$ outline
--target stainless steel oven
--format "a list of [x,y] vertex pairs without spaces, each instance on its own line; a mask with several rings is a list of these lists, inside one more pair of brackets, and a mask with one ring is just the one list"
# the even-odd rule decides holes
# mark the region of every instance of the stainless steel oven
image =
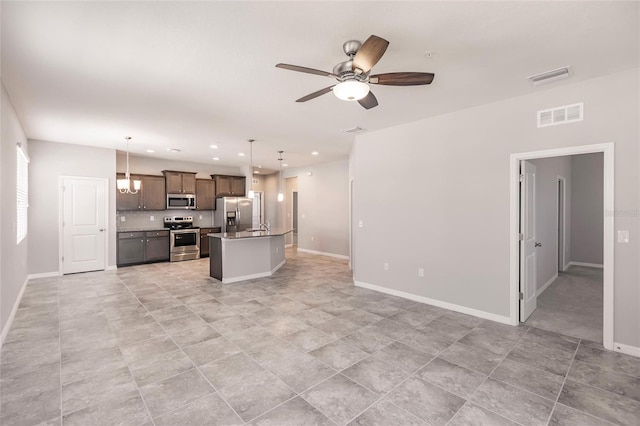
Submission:
[[198,259],[200,256],[200,229],[196,228],[189,228],[187,229],[176,229],[170,231],[170,261],[177,261]]

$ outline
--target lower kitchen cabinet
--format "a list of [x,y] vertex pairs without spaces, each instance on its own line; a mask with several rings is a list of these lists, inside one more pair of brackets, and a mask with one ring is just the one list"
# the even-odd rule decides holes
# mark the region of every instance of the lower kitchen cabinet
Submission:
[[213,227],[211,228],[200,228],[200,257],[208,257],[210,252],[209,248],[210,244],[209,238],[206,234],[213,233],[221,233],[221,227]]
[[164,261],[169,260],[169,231],[160,230],[158,231],[118,232],[117,260],[117,266],[123,266],[148,262]]

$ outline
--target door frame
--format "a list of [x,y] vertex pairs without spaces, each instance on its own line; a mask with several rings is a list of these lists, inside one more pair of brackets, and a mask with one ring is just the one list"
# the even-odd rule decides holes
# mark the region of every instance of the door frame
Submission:
[[[292,189],[291,194],[291,226],[292,232],[290,233],[291,235],[291,243],[292,247],[294,244],[294,240],[293,236],[294,234],[293,230],[294,230],[293,226],[294,216],[294,198],[293,194],[296,193],[296,198],[295,196],[297,210],[299,211],[299,193],[298,189]],[[298,218],[296,218],[296,223],[297,221],[298,228],[296,228],[295,233],[299,235],[299,228],[300,224]]]
[[64,195],[63,188],[65,179],[78,179],[98,181],[102,181],[105,186],[105,213],[105,223],[104,262],[105,270],[109,269],[109,230],[109,203],[110,193],[109,178],[102,178],[79,176],[59,176],[58,191],[59,196],[58,221],[58,227],[59,231],[58,236],[58,260],[59,264],[58,275],[62,276],[64,274],[64,270],[62,258],[64,253],[64,229],[63,225],[64,213]]
[[558,230],[557,235],[562,241],[558,241],[558,254],[557,261],[558,271],[562,272],[567,269],[566,254],[566,214],[567,196],[566,192],[567,186],[565,177],[557,175],[558,188],[562,188],[557,198],[558,202],[557,210],[558,218]]
[[520,265],[519,254],[519,187],[520,161],[534,159],[592,153],[603,153],[604,168],[603,173],[603,287],[603,344],[606,349],[613,350],[614,346],[614,219],[613,215],[614,207],[614,142],[605,143],[511,154],[510,159],[510,298],[510,324],[519,325],[519,269]]

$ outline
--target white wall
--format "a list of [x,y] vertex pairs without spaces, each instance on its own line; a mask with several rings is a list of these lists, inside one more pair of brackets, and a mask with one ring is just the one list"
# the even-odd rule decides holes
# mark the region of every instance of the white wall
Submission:
[[[148,157],[129,155],[130,173],[154,175],[162,175],[162,170],[170,170],[197,173],[195,178],[207,179],[211,179],[210,174],[246,175],[241,168],[237,167],[220,166],[211,164],[190,162],[175,160],[170,160]],[[116,168],[117,172],[125,173],[126,167],[126,152],[118,151],[116,157]],[[247,180],[247,189],[250,182]]]
[[30,226],[29,241],[30,250],[28,268],[29,274],[50,273],[59,271],[59,176],[68,176],[107,178],[109,187],[109,213],[107,229],[109,241],[108,266],[116,266],[115,184],[116,166],[116,150],[60,143],[30,140],[30,154],[31,158],[29,187],[30,195],[29,222]]
[[[558,176],[565,178],[566,182],[566,215],[565,219],[566,223],[565,234],[566,238],[565,253],[566,263],[571,259],[570,242],[571,228],[571,193],[572,183],[571,179],[572,173],[572,156],[559,157],[530,160],[536,167],[536,223],[537,241],[543,245],[536,249],[537,261],[537,278],[536,289],[539,290],[558,274]],[[602,212],[602,201],[600,205]]]
[[284,172],[285,178],[297,176],[298,198],[298,248],[341,256],[349,256],[349,159],[319,164],[307,167],[292,169]]
[[[615,245],[615,341],[640,348],[640,270],[637,263],[640,257],[639,178],[639,72],[635,69],[573,84],[542,87],[535,93],[356,136],[352,172],[355,182],[354,223],[362,219],[364,228],[355,228],[355,277],[358,281],[405,292],[508,318],[511,296],[509,292],[510,202],[509,154],[615,141],[615,210],[637,213],[624,215],[615,213],[615,228],[629,230],[631,243]],[[585,121],[538,129],[536,125],[536,111],[578,102],[585,103]],[[426,277],[418,278],[418,267],[425,267]],[[383,271],[383,262],[389,262],[389,271]],[[401,227],[394,223],[395,217],[400,217]]]
[[[0,83],[1,89],[0,111],[1,117],[0,152],[0,197],[2,201],[0,208],[0,329],[4,338],[9,318],[16,305],[18,298],[27,278],[28,238],[23,239],[20,244],[16,244],[16,220],[17,216],[16,197],[16,173],[17,143],[21,143],[24,151],[30,154],[30,147],[26,139],[25,134],[4,85]],[[28,234],[32,235],[34,231],[31,221],[28,225]],[[32,192],[29,199],[33,198]]]
[[603,172],[604,162],[602,153],[577,155],[572,157],[572,177],[573,185],[571,195],[573,208],[571,216],[573,231],[571,238],[572,261],[603,265],[603,222],[602,218],[603,206]]

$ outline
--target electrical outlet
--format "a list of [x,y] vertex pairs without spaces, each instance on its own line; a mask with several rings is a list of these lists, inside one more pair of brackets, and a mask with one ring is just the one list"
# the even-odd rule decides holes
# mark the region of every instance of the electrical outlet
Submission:
[[279,249],[280,248],[276,247],[276,253],[279,253]]
[[385,262],[383,266],[384,270],[387,271],[389,270],[389,264]]
[[627,230],[618,230],[618,242],[621,243],[629,243],[629,231]]
[[203,218],[203,216],[201,215],[199,215],[199,219],[202,220]]
[[314,241],[314,236],[311,236],[311,241]]
[[150,216],[150,221],[154,221],[155,219],[153,215]]
[[363,220],[359,220],[358,225],[359,228],[363,228]]
[[420,277],[424,277],[424,268],[418,268],[418,276]]
[[125,216],[121,216],[120,219],[121,222],[125,222],[126,219]]

